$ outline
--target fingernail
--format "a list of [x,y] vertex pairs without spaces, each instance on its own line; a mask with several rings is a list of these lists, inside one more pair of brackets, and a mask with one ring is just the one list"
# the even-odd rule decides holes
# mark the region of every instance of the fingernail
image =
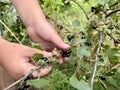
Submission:
[[65,45],[66,47],[70,47],[70,45],[66,44]]

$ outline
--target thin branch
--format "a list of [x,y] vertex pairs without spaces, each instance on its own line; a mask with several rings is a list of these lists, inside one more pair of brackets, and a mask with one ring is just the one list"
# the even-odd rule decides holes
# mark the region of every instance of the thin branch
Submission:
[[102,33],[103,32],[99,31],[99,38],[97,51],[95,57],[95,61],[94,68],[91,81],[91,90],[93,90],[94,80],[97,70],[98,58],[99,53],[101,48],[102,40]]
[[4,89],[4,90],[8,90],[14,86],[22,81],[24,81],[26,77],[27,77],[34,72],[40,69],[40,67],[37,68],[30,71],[32,72],[30,72],[23,77],[18,80]]
[[15,35],[7,26],[1,19],[0,21],[1,25],[2,23],[3,25],[13,36],[18,42],[18,43],[22,44],[21,43],[17,37]]
[[116,39],[113,35],[107,32],[106,32],[109,37],[110,37],[115,41],[120,44],[120,40]]
[[107,16],[105,16],[106,18],[115,13],[120,11],[120,8],[116,9],[105,15]]
[[119,3],[119,0],[115,1],[111,6],[110,4],[110,8],[113,7]]
[[86,12],[80,4],[75,0],[70,0],[72,1],[78,5],[84,13],[87,19],[88,21],[89,19],[89,18]]

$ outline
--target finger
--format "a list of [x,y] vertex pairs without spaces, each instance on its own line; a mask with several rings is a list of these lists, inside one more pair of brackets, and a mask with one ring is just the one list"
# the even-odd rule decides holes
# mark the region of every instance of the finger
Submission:
[[68,57],[64,57],[63,60],[67,62],[68,61]]
[[25,75],[31,72],[31,71],[36,69],[36,72],[35,70],[32,74],[34,78],[38,77],[39,75],[40,77],[46,75],[52,70],[52,66],[49,66],[45,68],[40,70],[40,72],[38,72],[37,69],[38,67],[31,65],[33,64],[26,63],[24,66],[23,71],[24,76]]
[[71,47],[67,44],[65,44],[56,31],[52,30],[51,29],[50,36],[50,41],[54,43],[55,45],[62,49],[69,49]]
[[52,56],[52,53],[50,52],[43,51],[33,48],[31,48],[27,50],[27,55],[31,57],[32,56],[36,53],[42,54],[44,58],[45,57],[48,58]]

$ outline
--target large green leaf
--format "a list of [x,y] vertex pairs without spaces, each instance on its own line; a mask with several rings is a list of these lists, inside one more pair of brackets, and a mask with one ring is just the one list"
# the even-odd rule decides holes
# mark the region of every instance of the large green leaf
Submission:
[[79,48],[78,48],[77,52],[77,56],[81,58],[83,58],[84,56],[88,56],[87,57],[91,55],[89,49],[88,51],[88,47],[87,46],[83,46]]
[[73,75],[70,79],[70,84],[75,88],[79,90],[90,90],[90,86],[89,83],[85,82],[84,80],[80,80],[80,81],[74,76]]
[[29,80],[28,79],[27,84],[30,85],[37,87],[43,87],[47,85],[49,85],[50,81],[43,79],[42,79],[38,78],[40,79]]

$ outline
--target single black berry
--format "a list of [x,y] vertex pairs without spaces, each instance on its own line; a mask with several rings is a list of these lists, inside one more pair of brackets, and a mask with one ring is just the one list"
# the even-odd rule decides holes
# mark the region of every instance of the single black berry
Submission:
[[74,35],[68,35],[67,38],[70,42],[74,37]]
[[65,57],[69,57],[72,51],[70,50],[72,49],[67,49],[69,50],[63,50],[62,52],[62,56]]
[[26,82],[23,84],[25,88],[29,88],[30,84],[29,86]]
[[100,76],[101,81],[102,80],[106,80],[106,77],[104,76]]
[[24,90],[26,88],[24,87],[26,86],[22,85],[17,89],[20,90]]
[[90,41],[85,43],[87,46],[91,46],[92,44]]
[[42,60],[46,61],[49,60],[45,57],[43,57]]
[[30,74],[23,80],[26,81],[30,79],[34,77],[32,76],[34,75]]
[[97,28],[97,25],[92,25],[92,28],[95,29]]

